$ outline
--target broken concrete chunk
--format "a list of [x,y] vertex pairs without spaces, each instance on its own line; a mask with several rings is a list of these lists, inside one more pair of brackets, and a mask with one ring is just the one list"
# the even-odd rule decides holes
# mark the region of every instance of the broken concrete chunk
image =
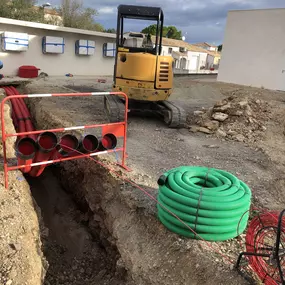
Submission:
[[245,114],[248,116],[252,116],[253,113],[251,108],[248,104],[246,107]]
[[216,131],[216,135],[219,137],[226,137],[227,136],[226,132],[225,132],[221,129],[219,129]]
[[195,111],[194,112],[194,116],[199,116],[203,114],[204,114],[204,112],[199,110]]
[[218,129],[219,127],[219,122],[214,120],[209,120],[205,122],[204,122],[202,126],[214,131]]
[[216,114],[215,112],[212,116],[213,119],[219,121],[223,122],[224,121],[229,117],[229,115],[224,113],[218,112]]
[[192,127],[191,125],[189,131],[194,133],[198,132],[198,130],[199,126],[193,125]]
[[223,100],[216,102],[217,103],[213,106],[216,107],[220,107],[227,104],[227,100],[223,99]]
[[228,110],[232,107],[231,103],[227,103],[226,105],[220,106],[215,108],[215,111],[219,111],[223,112]]
[[240,101],[238,104],[242,107],[244,107],[248,105],[248,101]]
[[227,133],[232,136],[234,136],[238,134],[237,132],[230,129]]
[[234,140],[235,139],[240,142],[244,142],[245,138],[242,134],[237,134],[239,135],[234,136]]
[[212,134],[213,132],[207,128],[203,127],[199,127],[198,126],[197,131],[208,134]]
[[237,111],[231,115],[238,116],[242,116],[243,115],[243,111],[239,110]]

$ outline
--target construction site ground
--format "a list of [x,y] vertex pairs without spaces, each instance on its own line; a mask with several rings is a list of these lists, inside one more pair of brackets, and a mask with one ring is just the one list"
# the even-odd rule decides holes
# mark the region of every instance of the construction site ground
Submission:
[[[66,162],[47,169],[40,180],[30,179],[26,182],[24,177],[18,171],[11,174],[11,182],[10,193],[0,189],[0,221],[4,226],[5,231],[0,233],[0,259],[5,261],[5,265],[0,265],[0,284],[40,284],[43,279],[46,285],[63,284],[170,284],[247,284],[233,269],[233,263],[227,261],[224,254],[234,261],[241,250],[240,243],[244,243],[244,237],[221,243],[210,243],[215,250],[203,242],[181,238],[169,232],[157,221],[155,203],[139,190],[125,183],[92,161],[83,159],[75,162]],[[188,114],[188,125],[182,129],[170,129],[158,118],[151,116],[146,117],[130,115],[128,124],[127,165],[133,170],[126,175],[153,195],[157,195],[157,178],[166,170],[183,165],[196,165],[219,168],[229,171],[248,184],[252,190],[254,206],[281,210],[285,201],[285,164],[284,145],[285,93],[216,82],[216,78],[212,76],[174,78],[174,91],[171,100],[184,107]],[[213,133],[189,132],[190,125],[196,124],[194,111],[209,109],[219,101],[234,95],[268,102],[270,109],[270,118],[263,122],[265,131],[253,142],[241,142],[219,137]],[[53,98],[35,99],[29,104],[37,127],[43,129],[106,122],[102,98]],[[98,83],[96,78],[74,77],[72,78],[47,78],[33,81],[22,90],[26,93],[50,93],[85,92],[99,90],[111,91],[112,78],[107,78],[106,83]],[[100,161],[112,167],[117,156],[110,155],[110,157]],[[32,190],[34,201],[29,196],[29,184]],[[35,215],[30,217],[26,210]],[[19,233],[23,227],[23,234]],[[14,151],[10,150],[11,157]]]

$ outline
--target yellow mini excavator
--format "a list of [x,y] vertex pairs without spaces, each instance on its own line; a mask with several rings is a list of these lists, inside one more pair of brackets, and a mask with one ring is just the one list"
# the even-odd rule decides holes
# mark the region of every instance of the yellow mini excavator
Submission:
[[[120,5],[118,8],[117,28],[116,51],[113,91],[122,91],[129,97],[129,107],[130,111],[151,111],[161,116],[169,127],[176,128],[182,127],[186,121],[186,114],[184,109],[167,100],[172,92],[173,82],[173,58],[170,56],[161,56],[162,46],[162,37],[164,16],[162,8],[126,5]],[[131,19],[155,21],[156,25],[156,36],[154,37],[140,33],[136,33],[132,32],[124,33],[124,19]],[[114,122],[122,120],[124,113],[124,102],[117,96],[105,96],[104,101],[104,106],[110,121]]]

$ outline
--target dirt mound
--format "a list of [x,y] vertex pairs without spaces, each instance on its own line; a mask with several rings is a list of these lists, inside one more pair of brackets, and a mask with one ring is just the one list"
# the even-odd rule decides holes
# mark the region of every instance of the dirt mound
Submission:
[[266,130],[266,123],[271,117],[271,106],[265,101],[248,96],[240,96],[240,94],[234,94],[227,98],[217,102],[214,106],[208,109],[199,110],[194,112],[194,118],[193,118],[195,125],[190,126],[190,131],[195,132],[197,131],[209,134],[214,134],[219,137],[227,139],[251,144],[256,142],[261,138],[262,138]]

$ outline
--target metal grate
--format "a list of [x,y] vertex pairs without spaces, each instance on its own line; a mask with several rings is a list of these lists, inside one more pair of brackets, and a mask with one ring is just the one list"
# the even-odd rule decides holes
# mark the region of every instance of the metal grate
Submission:
[[168,81],[169,71],[169,63],[167,62],[160,62],[160,66],[159,79],[160,82],[166,82]]

